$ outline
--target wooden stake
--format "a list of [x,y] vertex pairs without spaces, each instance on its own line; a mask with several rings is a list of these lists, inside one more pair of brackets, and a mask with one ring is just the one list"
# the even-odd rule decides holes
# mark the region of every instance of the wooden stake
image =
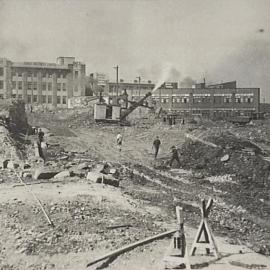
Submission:
[[[205,200],[202,200],[202,205],[201,209],[202,215],[202,219],[199,226],[196,236],[191,249],[191,256],[194,256],[197,248],[205,248],[207,254],[210,254],[210,250],[212,249],[216,258],[220,257],[217,246],[215,242],[213,234],[208,224],[208,218],[210,211],[211,208],[213,204],[213,199],[209,199],[207,204],[206,205]],[[202,235],[204,236],[204,240],[201,240]]]
[[176,209],[176,213],[178,229],[176,233],[174,235],[173,240],[168,249],[167,254],[164,258],[165,267],[166,269],[180,266],[181,264],[185,264],[186,268],[186,269],[190,270],[191,268],[190,264],[189,259],[184,231],[183,210],[181,207],[177,206]]

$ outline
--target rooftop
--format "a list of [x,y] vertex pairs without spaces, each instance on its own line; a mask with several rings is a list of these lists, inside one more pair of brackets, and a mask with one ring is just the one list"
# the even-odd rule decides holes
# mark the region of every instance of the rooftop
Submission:
[[12,66],[15,67],[27,67],[38,68],[42,68],[59,69],[68,69],[68,65],[61,65],[54,63],[37,62],[13,62]]

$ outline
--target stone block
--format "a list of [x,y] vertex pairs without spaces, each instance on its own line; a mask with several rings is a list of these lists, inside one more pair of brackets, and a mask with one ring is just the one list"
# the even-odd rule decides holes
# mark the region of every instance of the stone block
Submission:
[[116,186],[114,187],[119,187],[119,180],[115,179],[113,176],[95,172],[88,172],[87,177],[87,179],[93,182],[98,183],[102,183],[107,185]]
[[100,173],[96,172],[88,172],[87,175],[87,180],[89,180],[93,182],[98,183],[98,182],[101,183],[102,181],[102,176],[104,176]]
[[86,162],[79,164],[77,168],[79,170],[85,170],[89,168],[89,166],[87,162]]
[[116,186],[114,187],[119,187],[119,180],[118,180],[113,177],[109,175],[105,175],[102,180],[103,180],[102,183],[107,185]]
[[11,160],[6,159],[8,160],[3,160],[2,163],[2,168],[5,168],[3,169],[7,168],[8,162]]
[[63,178],[71,176],[71,175],[70,171],[66,170],[61,172],[60,172],[55,175],[54,178],[59,178],[57,179],[62,178]]
[[34,177],[33,178],[37,180],[40,179],[50,179],[52,178],[60,172],[58,171],[49,171],[42,169],[37,169],[34,174]]
[[11,169],[15,169],[19,168],[19,164],[12,161],[9,161],[7,165],[7,168]]

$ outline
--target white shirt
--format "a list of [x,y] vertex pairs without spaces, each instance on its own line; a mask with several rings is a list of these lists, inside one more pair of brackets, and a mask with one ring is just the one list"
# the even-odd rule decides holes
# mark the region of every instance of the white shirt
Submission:
[[117,136],[117,140],[118,144],[120,142],[122,142],[122,136],[123,135],[119,134]]

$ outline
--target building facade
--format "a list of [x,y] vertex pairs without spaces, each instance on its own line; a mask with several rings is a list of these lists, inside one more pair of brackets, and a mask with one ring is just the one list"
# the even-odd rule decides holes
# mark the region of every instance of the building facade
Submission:
[[30,62],[13,62],[5,58],[0,59],[0,99],[11,98],[21,99],[30,104],[41,104],[46,106],[59,107],[66,107],[68,98],[76,96],[85,96],[85,83],[86,79],[85,72],[85,66],[83,63],[75,61],[75,57],[58,57],[56,63]]
[[223,88],[218,85],[204,88],[178,88],[170,89],[160,88],[153,93],[152,98],[155,104],[165,110],[173,113],[174,112],[179,114],[185,117],[193,115],[200,115],[207,118],[220,119],[243,115],[247,116],[251,116],[254,114],[258,114],[260,110],[260,88]]

